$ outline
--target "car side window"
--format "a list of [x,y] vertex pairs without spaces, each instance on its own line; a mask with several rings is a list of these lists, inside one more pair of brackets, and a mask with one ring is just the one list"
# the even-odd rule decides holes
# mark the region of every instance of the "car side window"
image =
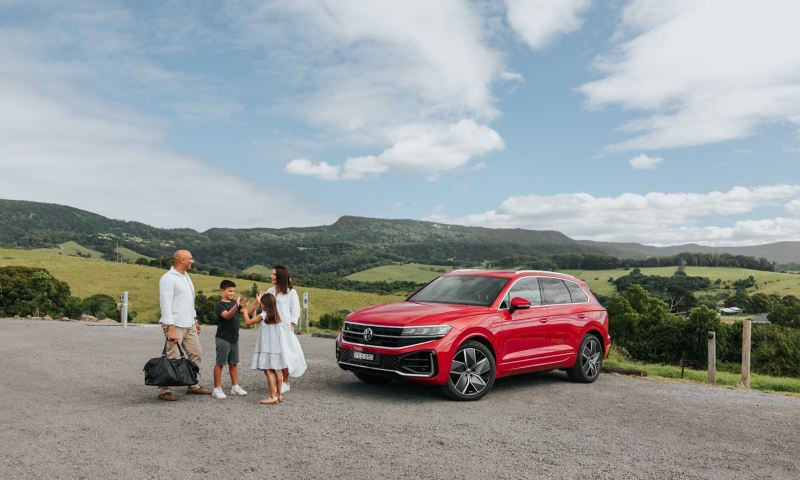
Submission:
[[555,278],[543,277],[539,279],[541,287],[543,304],[545,305],[562,304],[567,304],[571,303],[571,298],[570,293],[563,280]]
[[588,302],[588,297],[581,287],[576,283],[569,281],[565,281],[565,282],[570,294],[572,303],[584,303]]
[[537,277],[525,277],[516,282],[509,291],[505,301],[506,305],[510,305],[510,300],[515,297],[521,297],[530,301],[532,305],[542,305],[542,301],[541,294]]

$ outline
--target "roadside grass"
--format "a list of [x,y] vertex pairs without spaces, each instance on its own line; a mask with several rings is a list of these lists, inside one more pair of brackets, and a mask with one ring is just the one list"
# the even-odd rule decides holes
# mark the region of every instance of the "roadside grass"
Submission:
[[[35,250],[11,249],[0,249],[0,266],[14,265],[45,268],[56,278],[67,282],[73,295],[83,297],[103,293],[118,299],[123,291],[128,291],[132,310],[137,312],[136,323],[153,323],[159,320],[159,306],[158,283],[165,270],[154,267],[112,262],[98,259],[85,258]],[[322,314],[343,309],[353,311],[372,305],[400,301],[405,297],[398,295],[383,295],[368,293],[320,289],[296,286],[301,298],[304,292],[309,292],[309,319],[316,322]],[[192,279],[196,289],[207,295],[217,295],[221,277],[192,274]],[[246,297],[250,297],[249,291],[254,283],[260,291],[269,287],[266,283],[243,279],[233,279],[237,284],[239,293]]]
[[[717,278],[724,282],[731,282],[753,276],[759,289],[748,289],[749,292],[776,293],[782,296],[789,295],[800,295],[800,274],[794,273],[768,272],[741,268],[723,267],[692,267],[688,266],[684,269],[687,275],[708,277],[713,283]],[[592,292],[607,296],[615,293],[613,285],[608,282],[609,277],[615,279],[629,274],[630,270],[619,269],[603,270],[568,270],[562,270],[562,272],[575,276],[587,282]],[[672,276],[677,269],[674,265],[669,267],[653,267],[640,269],[643,274],[649,275]],[[700,294],[711,294],[721,292],[723,288],[713,288]]]
[[[608,360],[604,360],[603,365],[614,368],[642,370],[647,373],[647,377],[657,377],[696,383],[708,383],[708,374],[706,370],[699,370],[687,368],[684,371],[684,378],[680,376],[681,370],[680,366],[644,363],[624,359],[614,354],[613,348]],[[767,392],[779,392],[796,394],[800,395],[800,378],[788,377],[780,377],[751,373],[750,385],[752,389]],[[737,373],[718,370],[724,365],[718,365],[716,376],[716,385],[731,387],[737,387],[741,382],[741,374]]]
[[412,264],[401,264],[387,265],[373,268],[352,274],[345,278],[356,281],[370,282],[385,281],[389,282],[396,281],[412,281],[418,283],[427,283],[442,274],[453,270],[452,266],[431,265],[411,263]]

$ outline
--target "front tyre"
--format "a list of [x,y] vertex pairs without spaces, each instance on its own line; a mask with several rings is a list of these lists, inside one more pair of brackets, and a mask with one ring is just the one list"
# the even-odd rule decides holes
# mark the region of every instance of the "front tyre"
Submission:
[[575,364],[567,370],[568,377],[573,381],[583,383],[591,383],[595,381],[599,375],[602,365],[603,350],[600,340],[595,335],[587,334],[583,338],[579,347]]
[[466,341],[459,347],[452,361],[448,381],[443,387],[445,394],[453,400],[462,401],[470,401],[480,399],[492,389],[496,374],[496,366],[494,357],[489,349],[484,345],[475,341]]

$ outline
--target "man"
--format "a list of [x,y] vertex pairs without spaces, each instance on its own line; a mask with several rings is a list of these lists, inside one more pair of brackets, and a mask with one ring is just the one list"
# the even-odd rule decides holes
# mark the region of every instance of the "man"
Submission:
[[[187,250],[177,250],[174,255],[174,264],[169,271],[162,276],[159,283],[161,318],[160,322],[168,344],[166,354],[168,358],[179,358],[180,354],[177,344],[179,343],[190,360],[200,366],[201,362],[201,349],[199,340],[200,326],[196,321],[195,300],[195,292],[193,284],[188,274],[194,262],[191,252]],[[176,397],[169,387],[159,387],[159,398],[166,401],[176,401]],[[212,391],[197,384],[189,387],[185,393],[209,395]]]

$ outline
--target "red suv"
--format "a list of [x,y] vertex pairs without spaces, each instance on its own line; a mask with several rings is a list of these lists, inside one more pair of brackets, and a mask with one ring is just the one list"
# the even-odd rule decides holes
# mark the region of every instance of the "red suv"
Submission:
[[488,393],[497,378],[524,373],[558,369],[566,370],[570,380],[592,383],[599,375],[603,358],[607,356],[611,341],[608,331],[608,316],[584,282],[569,275],[543,271],[511,271],[457,270],[436,279],[402,302],[371,307],[349,314],[336,342],[336,359],[341,368],[352,371],[358,378],[367,383],[383,383],[397,377],[428,384],[441,385],[447,395],[456,400],[476,400]]

